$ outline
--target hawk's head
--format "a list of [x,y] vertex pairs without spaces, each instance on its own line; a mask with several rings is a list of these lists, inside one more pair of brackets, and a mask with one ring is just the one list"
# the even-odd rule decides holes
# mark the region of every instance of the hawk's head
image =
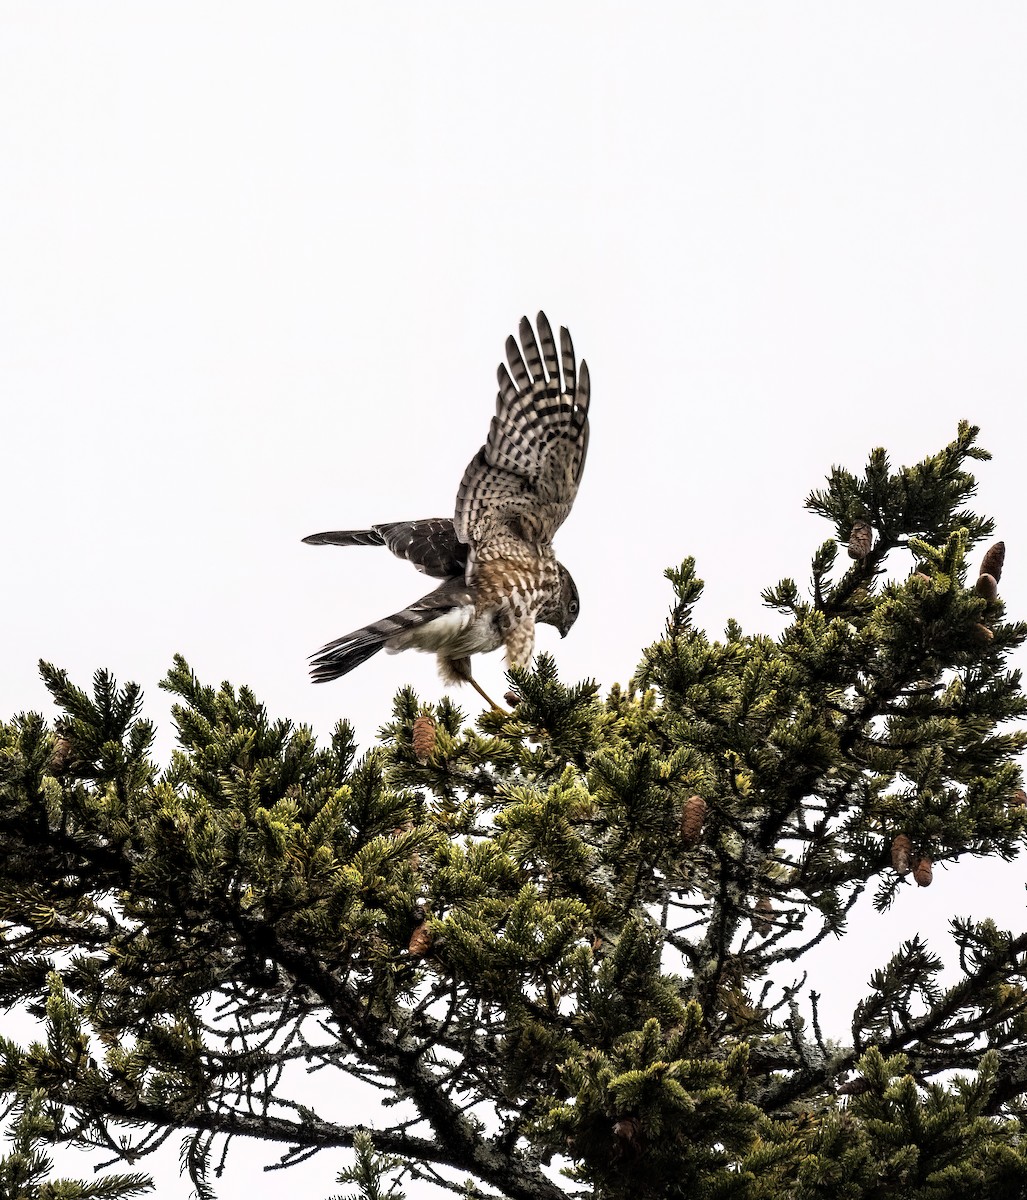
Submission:
[[559,630],[561,637],[565,637],[579,615],[580,603],[577,588],[569,572],[562,564],[558,563],[558,586],[542,606],[536,617],[536,621],[553,625]]

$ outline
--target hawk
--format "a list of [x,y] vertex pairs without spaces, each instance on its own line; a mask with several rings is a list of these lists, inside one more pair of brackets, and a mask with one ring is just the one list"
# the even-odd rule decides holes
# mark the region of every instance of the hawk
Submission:
[[537,335],[526,317],[519,322],[520,347],[512,335],[506,342],[507,363],[498,367],[499,393],[487,440],[468,465],[457,492],[454,516],[380,524],[369,529],[315,533],[302,540],[314,545],[383,545],[424,573],[443,581],[437,588],[400,611],[328,643],[312,657],[311,676],[316,683],[341,677],[384,648],[390,654],[409,648],[437,653],[441,677],[448,684],[469,682],[490,705],[497,707],[472,677],[470,656],[504,646],[509,666],[526,666],[533,655],[536,622],[554,625],[564,637],[578,616],[580,598],[570,573],[555,557],[551,540],[570,512],[579,485],[588,445],[589,372],[584,360],[577,366],[570,334],[561,327],[559,350],[544,312],[537,316]]

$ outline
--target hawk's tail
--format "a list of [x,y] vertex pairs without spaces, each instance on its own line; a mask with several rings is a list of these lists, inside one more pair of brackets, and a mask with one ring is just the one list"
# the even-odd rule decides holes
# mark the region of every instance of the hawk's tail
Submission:
[[[468,603],[470,598],[462,581],[448,580],[432,592],[402,610],[328,643],[312,656],[310,672],[314,682],[326,682],[345,675],[391,643],[394,650],[409,643],[403,640],[402,635],[449,613],[457,606]],[[401,645],[396,645],[393,639],[398,639]]]
[[346,674],[381,650],[389,634],[379,630],[379,622],[352,633],[327,645],[311,657],[310,675],[313,681],[317,683],[330,681]]

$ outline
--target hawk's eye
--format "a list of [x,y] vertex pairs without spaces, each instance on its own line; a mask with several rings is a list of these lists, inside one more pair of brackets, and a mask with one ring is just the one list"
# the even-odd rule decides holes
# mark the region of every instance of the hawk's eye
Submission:
[[579,608],[579,602],[576,598],[570,601],[569,606],[568,606],[570,614],[576,616],[578,612]]

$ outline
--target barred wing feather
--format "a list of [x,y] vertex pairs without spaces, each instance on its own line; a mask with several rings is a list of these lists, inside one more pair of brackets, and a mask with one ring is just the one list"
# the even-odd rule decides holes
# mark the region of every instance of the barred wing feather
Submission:
[[309,544],[328,544],[345,546],[362,545],[385,545],[393,554],[410,562],[419,570],[430,576],[444,579],[463,576],[467,559],[467,547],[458,540],[452,518],[437,517],[424,519],[380,524],[364,530],[328,531],[307,536],[302,540]]
[[577,368],[570,334],[561,327],[559,355],[548,319],[540,312],[537,320],[538,340],[526,316],[520,323],[520,348],[512,336],[506,341],[507,364],[498,368],[499,390],[496,409],[485,444],[469,464],[458,491],[454,524],[458,539],[471,547],[472,558],[486,559],[502,553],[504,543],[511,538],[539,545],[548,545],[570,511],[578,488],[588,445],[589,374],[584,361]]

